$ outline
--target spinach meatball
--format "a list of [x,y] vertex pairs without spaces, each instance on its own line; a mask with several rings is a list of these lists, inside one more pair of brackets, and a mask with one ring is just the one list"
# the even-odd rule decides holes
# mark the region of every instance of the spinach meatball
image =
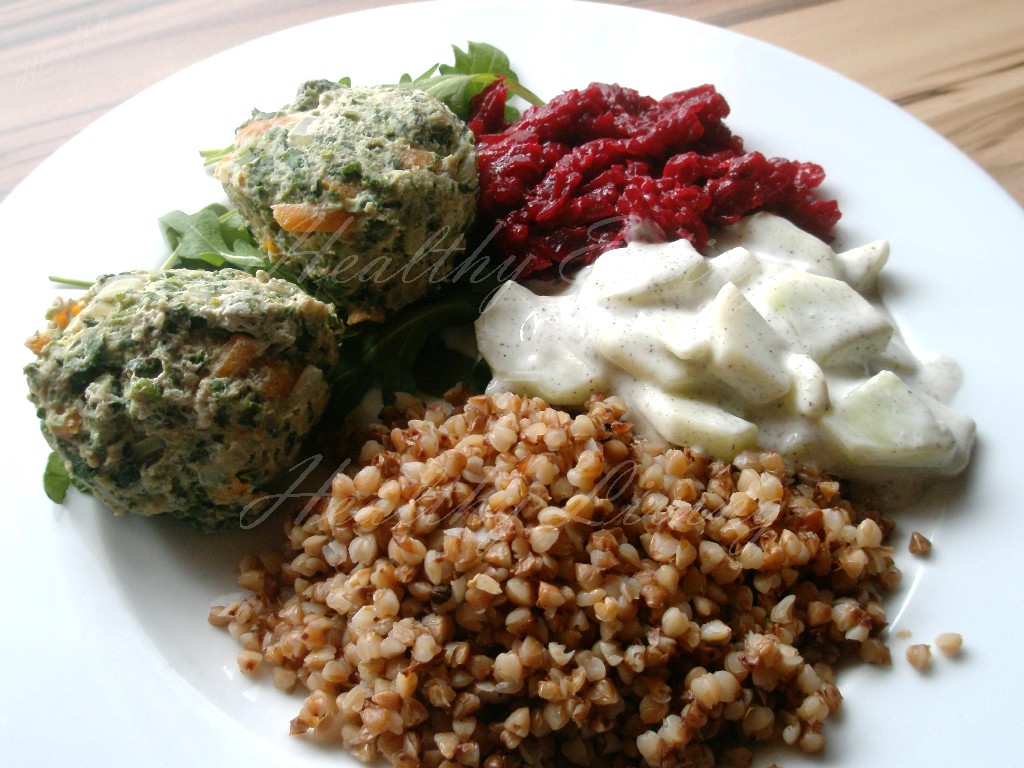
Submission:
[[293,103],[274,113],[258,113],[238,129],[233,151],[218,163],[215,175],[272,260],[309,280],[344,313],[349,322],[384,319],[386,313],[411,303],[445,280],[475,216],[477,184],[476,153],[472,132],[447,106],[425,92],[402,86],[346,87],[320,80],[303,84]]
[[336,359],[340,326],[332,308],[282,280],[229,269],[216,272],[180,269],[130,272],[102,277],[78,300],[58,303],[51,312],[49,327],[29,341],[39,357],[24,369],[44,435],[76,481],[119,514],[172,515],[209,530],[239,523],[241,512],[266,493],[267,484],[295,463],[302,442],[325,409],[329,393],[326,375]]

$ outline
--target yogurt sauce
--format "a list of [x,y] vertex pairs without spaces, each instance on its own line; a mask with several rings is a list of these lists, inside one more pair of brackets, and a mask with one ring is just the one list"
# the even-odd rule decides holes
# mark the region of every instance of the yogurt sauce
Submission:
[[522,391],[562,406],[582,405],[591,393],[614,393],[626,399],[637,434],[697,448],[727,461],[746,449],[777,449],[790,459],[850,478],[883,481],[910,476],[958,474],[967,463],[974,438],[974,421],[945,405],[960,384],[959,368],[946,357],[924,359],[912,353],[876,294],[876,279],[888,257],[888,243],[880,241],[837,254],[826,244],[775,215],[757,214],[728,229],[717,241],[715,257],[705,258],[685,240],[656,244],[636,242],[604,254],[557,295],[545,295],[510,281],[497,292],[476,323],[477,344],[494,377],[488,390]]

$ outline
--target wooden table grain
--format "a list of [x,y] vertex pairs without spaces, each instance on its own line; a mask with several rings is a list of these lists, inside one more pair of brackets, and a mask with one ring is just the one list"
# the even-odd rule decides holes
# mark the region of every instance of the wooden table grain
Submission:
[[[951,140],[1001,183],[1018,202],[1024,203],[1024,2],[1019,0],[620,0],[617,4],[674,14],[732,29],[801,54],[855,80],[900,105]],[[261,35],[304,22],[385,4],[371,0],[307,0],[289,4],[274,0],[8,0],[0,5],[0,196],[4,197],[42,160],[89,123],[144,88],[198,60]]]

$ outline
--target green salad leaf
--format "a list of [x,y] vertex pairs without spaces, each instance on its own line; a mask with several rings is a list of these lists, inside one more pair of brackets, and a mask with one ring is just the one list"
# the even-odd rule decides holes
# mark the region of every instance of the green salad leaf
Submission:
[[216,269],[231,267],[253,274],[263,271],[293,283],[312,294],[318,294],[314,287],[304,282],[299,275],[278,264],[272,263],[268,255],[259,248],[255,238],[237,211],[220,204],[212,204],[193,214],[188,214],[178,210],[169,212],[159,219],[165,238],[173,253],[163,265],[164,269],[179,267],[198,269]]
[[452,46],[455,58],[455,65],[440,65],[439,70],[442,74],[492,73],[504,76],[511,80],[517,81],[518,77],[512,69],[509,58],[503,51],[489,44],[470,41],[467,46],[467,50],[463,51],[455,45]]
[[191,215],[178,210],[172,211],[159,218],[159,223],[163,227],[165,238],[174,250],[165,268],[181,263],[200,261],[217,268],[229,266],[247,270],[269,268],[268,256],[255,245],[251,234],[235,211],[229,210],[224,205],[213,204]]
[[460,382],[465,382],[473,393],[482,391],[490,380],[489,369],[486,380],[479,382],[480,364],[486,369],[486,363],[458,349],[449,346],[440,331],[426,337],[416,357],[413,370],[417,390],[431,396],[440,397],[449,389]]
[[383,324],[364,323],[348,329],[342,339],[340,360],[331,374],[332,397],[331,412],[335,415],[351,411],[374,384],[380,385],[385,391],[440,394],[461,380],[471,383],[479,378],[475,359],[449,348],[440,337],[440,330],[470,324],[478,317],[485,295],[474,286],[454,284],[440,296],[422,300],[400,311]]
[[48,278],[53,283],[70,287],[87,289],[93,285],[94,281],[85,280],[76,278],[66,277],[55,275],[49,275]]
[[63,503],[72,481],[63,460],[57,452],[53,451],[49,454],[43,476],[43,485],[44,491],[49,499],[58,504]]
[[[467,119],[471,100],[488,86],[500,79],[504,79],[512,95],[518,96],[533,105],[543,104],[542,100],[519,82],[518,76],[511,68],[509,57],[499,49],[489,44],[469,41],[466,52],[453,44],[455,62],[451,65],[443,64],[435,65],[415,79],[405,74],[399,83],[425,91],[444,103],[463,119]],[[520,113],[513,107],[506,107],[506,119],[510,121],[516,119]]]
[[235,147],[233,143],[226,146],[214,149],[200,150],[200,154],[203,159],[205,166],[209,166],[214,164],[224,157],[234,151]]

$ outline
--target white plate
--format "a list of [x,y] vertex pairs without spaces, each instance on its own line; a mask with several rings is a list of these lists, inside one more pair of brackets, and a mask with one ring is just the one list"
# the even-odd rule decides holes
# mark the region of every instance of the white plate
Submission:
[[[962,364],[966,379],[953,404],[977,418],[979,445],[968,478],[936,489],[929,509],[901,516],[898,541],[905,584],[888,605],[894,628],[912,631],[911,641],[892,638],[893,669],[850,668],[839,679],[846,699],[841,717],[827,725],[829,747],[823,761],[781,753],[786,766],[952,766],[973,762],[981,750],[990,765],[1015,765],[1023,746],[1017,701],[1024,675],[1015,647],[1024,626],[1024,602],[1012,564],[1018,532],[1021,422],[1017,391],[1022,372],[1018,291],[1024,283],[1023,212],[994,182],[944,140],[878,96],[798,57],[729,32],[672,17],[601,5],[521,1],[498,4],[450,2],[378,9],[284,31],[223,53],[177,74],[115,109],[53,155],[0,205],[0,230],[8,284],[1,323],[7,364],[3,523],[0,739],[8,765],[338,765],[355,761],[286,734],[300,700],[236,673],[234,641],[205,622],[211,600],[233,590],[232,570],[240,554],[257,546],[251,535],[201,536],[164,520],[117,519],[80,494],[59,508],[44,498],[39,480],[47,452],[26,397],[20,369],[31,356],[21,345],[55,295],[46,274],[81,276],[158,264],[165,253],[155,219],[170,208],[193,210],[221,197],[219,187],[203,173],[196,150],[225,144],[253,106],[275,108],[306,78],[351,76],[360,83],[385,82],[451,56],[448,44],[483,39],[508,51],[523,81],[544,96],[594,81],[617,81],[657,96],[707,81],[716,84],[734,109],[727,123],[754,149],[823,164],[828,173],[827,190],[841,201],[840,247],[887,237],[893,248],[884,292],[911,340],[925,350],[950,354]],[[917,675],[902,658],[907,642],[931,642],[940,631],[959,631],[966,638],[963,659],[936,658],[931,674]],[[934,554],[924,563],[905,554],[906,538],[916,528],[934,540]],[[271,543],[279,534],[267,528],[255,536]]]

